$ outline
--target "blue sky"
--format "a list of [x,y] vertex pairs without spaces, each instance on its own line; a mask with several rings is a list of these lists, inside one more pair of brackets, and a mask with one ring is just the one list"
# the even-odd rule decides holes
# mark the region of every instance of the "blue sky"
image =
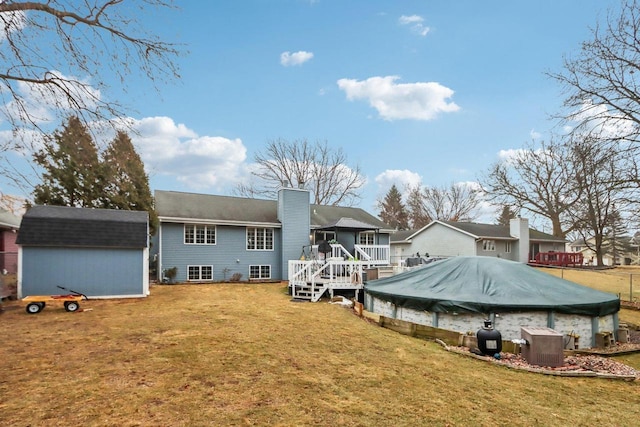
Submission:
[[[152,189],[228,194],[239,181],[246,179],[254,154],[275,138],[327,141],[332,148],[343,148],[351,166],[359,165],[366,177],[361,207],[377,215],[375,204],[394,182],[401,189],[407,182],[435,186],[474,181],[505,151],[520,148],[527,141],[547,137],[554,125],[548,116],[558,111],[563,97],[559,87],[543,73],[561,70],[563,56],[578,52],[581,42],[589,39],[589,31],[616,1],[610,0],[463,1],[299,0],[221,0],[208,2],[181,1],[180,11],[151,14],[140,19],[167,40],[184,44],[187,53],[178,60],[183,78],[155,91],[145,82],[132,81],[126,98],[118,100],[131,107],[140,136],[133,139],[149,171]],[[0,191],[11,193],[11,187],[0,182]]]

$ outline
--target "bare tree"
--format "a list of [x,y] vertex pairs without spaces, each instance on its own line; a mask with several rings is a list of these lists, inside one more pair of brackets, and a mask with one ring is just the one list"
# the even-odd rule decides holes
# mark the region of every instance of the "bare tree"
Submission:
[[423,203],[426,215],[433,219],[448,221],[473,221],[478,215],[477,209],[481,201],[479,189],[463,183],[456,183],[449,186],[435,187],[425,187],[423,190]]
[[[136,18],[150,13],[152,9],[172,7],[171,0],[90,0],[83,1],[50,0],[41,2],[29,1],[0,1],[0,60],[4,65],[0,75],[0,114],[14,132],[14,137],[0,142],[0,159],[8,150],[31,151],[27,141],[20,138],[32,131],[42,132],[71,115],[78,117],[85,125],[98,122],[103,123],[125,115],[125,107],[117,101],[105,99],[103,95],[111,90],[112,83],[126,89],[127,80],[134,74],[141,74],[156,85],[179,76],[175,59],[180,53],[178,46],[164,42],[144,28]],[[11,168],[3,168],[1,173],[19,179]]]
[[554,236],[564,238],[573,228],[572,220],[567,216],[573,206],[581,197],[580,186],[577,187],[570,170],[567,166],[568,158],[565,145],[553,142],[548,143],[542,142],[538,148],[533,144],[528,144],[522,149],[515,152],[512,156],[493,165],[481,180],[481,185],[489,200],[498,204],[513,206],[520,210],[524,210],[548,219],[551,223]]
[[426,209],[424,205],[422,190],[422,185],[419,184],[414,186],[407,185],[406,190],[407,194],[406,201],[407,199],[406,205],[408,212],[408,218],[411,228],[415,229],[419,229],[429,224],[432,220],[426,212]]
[[604,137],[609,140],[622,139],[637,141],[640,134],[640,64],[640,3],[635,0],[624,0],[619,10],[609,12],[604,23],[591,30],[592,39],[583,43],[577,56],[564,58],[563,72],[548,74],[563,86],[566,96],[564,103],[566,111],[558,117],[574,128],[576,132],[589,137]]
[[279,139],[269,142],[263,152],[258,152],[253,158],[257,168],[251,172],[255,180],[247,184],[242,184],[236,187],[235,193],[247,197],[261,197],[274,198],[278,190],[285,181],[292,185],[310,189],[312,196],[313,204],[332,205],[352,206],[361,198],[360,191],[365,182],[359,167],[347,167],[347,159],[342,149],[334,150],[329,147],[326,142],[319,142],[311,143],[306,139],[290,141]]
[[21,216],[25,210],[25,199],[0,192],[0,211],[5,211],[17,216]]
[[478,216],[478,208],[481,202],[481,193],[480,189],[465,183],[453,183],[448,186],[434,187],[422,186],[422,184],[407,187],[408,194],[407,201],[407,206],[409,213],[409,219],[413,228],[421,228],[434,220],[453,221],[472,221]]
[[620,213],[628,207],[628,200],[633,199],[632,192],[633,188],[628,180],[620,179],[620,175],[627,167],[628,157],[616,150],[602,150],[602,146],[591,138],[571,142],[570,166],[581,195],[579,199],[573,206],[570,212],[571,217],[575,225],[575,230],[584,240],[586,246],[596,254],[597,265],[603,266],[603,256],[607,249],[606,235],[621,219]]

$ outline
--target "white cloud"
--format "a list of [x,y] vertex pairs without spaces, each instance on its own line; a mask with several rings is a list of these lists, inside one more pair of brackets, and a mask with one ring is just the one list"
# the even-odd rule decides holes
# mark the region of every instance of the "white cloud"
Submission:
[[281,65],[285,66],[291,66],[300,65],[312,59],[314,55],[312,52],[300,51],[292,53],[287,51],[280,54],[280,61]]
[[6,12],[2,13],[2,19],[0,19],[0,41],[5,40],[8,33],[10,33],[22,30],[26,25],[26,16],[25,12],[21,11],[14,12]]
[[421,183],[422,179],[419,174],[405,169],[406,170],[386,170],[378,175],[374,179],[378,186],[386,191],[394,184],[401,191],[408,185],[414,186]]
[[132,135],[132,139],[145,164],[152,174],[171,176],[188,187],[200,189],[210,187],[221,189],[226,186],[232,186],[241,179],[244,172],[244,163],[246,159],[246,148],[240,139],[230,139],[218,136],[200,136],[182,124],[177,124],[169,117],[150,117],[139,120],[133,120],[132,125],[139,135]]
[[536,131],[533,129],[531,129],[530,134],[531,139],[536,140],[541,138],[541,133]]
[[446,102],[453,96],[454,91],[436,82],[422,82],[402,84],[395,83],[399,76],[387,76],[385,77],[372,77],[362,81],[351,79],[341,79],[337,81],[338,87],[346,93],[348,100],[367,99],[372,107],[376,109],[382,118],[386,120],[408,119],[421,120],[434,120],[439,113],[455,112],[461,108],[453,102]]
[[579,129],[578,132],[585,132],[595,134],[604,139],[608,138],[612,139],[621,138],[625,138],[636,133],[637,129],[636,124],[622,115],[609,109],[606,105],[600,104],[596,104],[591,100],[585,100],[580,109],[571,116],[572,121],[577,125],[581,124],[583,130]]
[[417,23],[422,23],[424,20],[421,16],[417,15],[405,16],[407,15],[402,15],[399,19],[399,21],[401,25],[405,25]]
[[382,200],[388,192],[392,185],[395,185],[401,194],[406,198],[406,187],[409,186],[414,187],[421,184],[422,180],[421,176],[418,173],[406,170],[387,170],[377,175],[374,179],[377,185],[376,193],[377,195],[377,199]]
[[501,160],[509,162],[512,159],[519,157],[521,157],[525,151],[524,149],[507,149],[505,150],[500,150],[498,153],[498,158]]
[[[5,110],[3,114],[4,118],[11,117],[17,120],[24,117],[26,111],[29,119],[41,126],[55,121],[59,118],[64,118],[80,109],[85,110],[95,110],[101,101],[101,91],[92,87],[88,78],[82,79],[72,76],[65,75],[54,69],[45,73],[40,77],[54,80],[56,84],[48,84],[44,85],[21,81],[16,82],[16,96],[10,94],[6,97],[9,101],[3,106]],[[73,98],[73,102],[70,102],[69,93]]]
[[409,15],[411,16],[402,15],[398,20],[401,25],[405,26],[409,26],[412,32],[419,35],[424,37],[429,33],[430,29],[429,27],[423,24],[424,18],[418,15]]

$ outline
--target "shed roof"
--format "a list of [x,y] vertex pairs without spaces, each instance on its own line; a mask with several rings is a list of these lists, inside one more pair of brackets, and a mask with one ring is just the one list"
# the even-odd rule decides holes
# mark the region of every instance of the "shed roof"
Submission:
[[16,242],[18,244],[26,246],[96,247],[140,248],[148,246],[148,213],[144,211],[81,208],[57,206],[34,206],[28,210],[22,219]]
[[619,298],[615,295],[595,290],[548,274],[522,263],[491,257],[455,257],[432,263],[424,267],[386,278],[368,282],[365,286],[366,293],[403,307],[434,312],[475,312],[480,313],[526,311],[546,311],[551,310],[561,313],[595,316],[603,316],[617,312],[620,308]]

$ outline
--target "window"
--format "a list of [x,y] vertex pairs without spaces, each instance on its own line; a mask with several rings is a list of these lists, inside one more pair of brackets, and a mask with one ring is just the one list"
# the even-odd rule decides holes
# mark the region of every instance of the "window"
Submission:
[[331,231],[316,231],[315,234],[315,243],[317,243],[324,240],[328,242],[336,239],[335,234],[335,232]]
[[216,245],[216,226],[206,225],[195,225],[185,224],[184,229],[184,244],[199,244]]
[[363,232],[359,233],[359,244],[362,245],[374,245],[375,243],[375,233],[371,232]]
[[190,281],[204,281],[213,279],[213,267],[210,265],[191,265],[187,267],[187,272],[188,274],[187,279]]
[[250,269],[249,276],[250,279],[270,279],[271,277],[270,270],[271,272],[271,265],[250,265]]
[[247,250],[273,250],[273,229],[269,228],[247,228]]
[[511,251],[511,242],[505,242],[505,251],[506,253],[510,253]]
[[495,241],[493,240],[483,240],[483,250],[486,251],[495,251]]

